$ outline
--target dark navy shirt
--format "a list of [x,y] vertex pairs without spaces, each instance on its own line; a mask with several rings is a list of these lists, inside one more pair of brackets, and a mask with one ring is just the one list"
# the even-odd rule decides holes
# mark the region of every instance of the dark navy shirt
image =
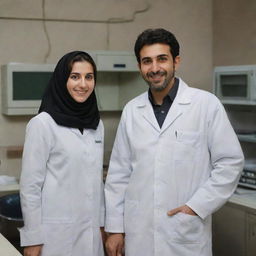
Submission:
[[179,84],[179,79],[175,78],[175,81],[173,86],[165,97],[164,97],[162,105],[155,104],[154,101],[153,96],[150,90],[148,92],[148,96],[153,108],[155,116],[157,120],[160,127],[161,128],[163,123],[172,104],[176,96],[178,90]]

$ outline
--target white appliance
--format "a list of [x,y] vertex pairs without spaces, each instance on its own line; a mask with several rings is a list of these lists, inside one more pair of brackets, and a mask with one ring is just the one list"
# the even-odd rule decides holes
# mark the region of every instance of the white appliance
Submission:
[[256,105],[256,65],[243,65],[241,66],[219,66],[214,69],[214,92],[218,98],[222,101],[223,104]]

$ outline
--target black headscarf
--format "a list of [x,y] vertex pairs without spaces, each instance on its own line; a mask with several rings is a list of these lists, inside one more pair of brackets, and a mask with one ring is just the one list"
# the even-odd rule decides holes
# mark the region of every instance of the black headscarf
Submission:
[[62,57],[57,64],[50,80],[42,98],[41,105],[39,109],[39,113],[44,111],[51,115],[57,124],[68,127],[77,128],[82,131],[84,128],[91,129],[97,129],[98,124],[100,119],[95,92],[93,91],[86,101],[82,103],[78,103],[72,98],[67,89],[67,81],[69,77],[74,61],[86,61],[93,65],[95,84],[96,82],[96,66],[93,60],[90,55],[85,52],[79,51],[75,51],[67,54]]

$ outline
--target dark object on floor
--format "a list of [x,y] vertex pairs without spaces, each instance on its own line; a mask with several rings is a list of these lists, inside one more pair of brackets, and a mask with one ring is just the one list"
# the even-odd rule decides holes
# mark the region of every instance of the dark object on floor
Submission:
[[14,194],[7,195],[0,197],[0,216],[4,218],[9,220],[22,221],[22,215],[20,203],[20,197],[18,193]]
[[14,244],[18,244],[19,242],[19,232],[17,228],[23,226],[23,221],[20,203],[20,197],[18,193],[14,194],[7,195],[0,197],[0,233],[7,238],[10,242]]

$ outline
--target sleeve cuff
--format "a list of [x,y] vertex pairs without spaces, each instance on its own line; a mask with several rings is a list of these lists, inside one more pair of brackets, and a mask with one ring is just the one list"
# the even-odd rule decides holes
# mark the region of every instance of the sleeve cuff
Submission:
[[23,227],[18,229],[20,233],[20,244],[23,248],[23,246],[28,246],[44,244],[43,233],[41,229],[31,231],[27,230]]
[[102,210],[100,216],[100,227],[104,227],[105,225],[105,210]]
[[199,201],[204,202],[203,198],[202,200],[197,200],[193,198],[189,200],[186,204],[188,206],[195,212],[196,212],[199,217],[203,219],[204,219],[211,214],[213,213],[202,203],[199,203],[201,202]]
[[119,218],[117,217],[115,218],[108,218],[106,221],[105,226],[105,230],[106,232],[115,233],[124,233],[124,227],[123,218]]

